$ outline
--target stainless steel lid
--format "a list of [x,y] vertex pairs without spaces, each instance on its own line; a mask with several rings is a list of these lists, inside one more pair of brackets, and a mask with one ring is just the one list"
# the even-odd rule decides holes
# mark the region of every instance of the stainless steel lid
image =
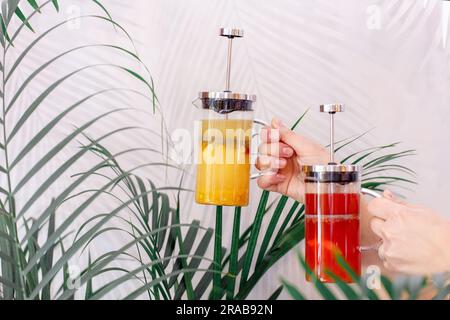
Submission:
[[253,111],[253,104],[256,100],[256,96],[249,94],[235,93],[225,91],[221,92],[200,92],[199,97],[201,104],[202,109],[212,110],[218,113],[222,114],[226,114],[237,111]]
[[359,181],[361,167],[357,165],[331,164],[325,165],[308,165],[302,166],[302,171],[305,178],[305,182],[338,183],[349,183]]
[[229,92],[225,91],[220,91],[222,92],[200,92],[199,94],[199,98],[202,99],[219,99],[223,100],[227,99],[236,100],[243,100],[247,101],[256,102],[256,95],[252,94],[238,93]]
[[357,165],[334,164],[327,164],[325,165],[308,165],[302,166],[302,170],[304,173],[308,173],[312,172],[316,173],[327,172],[339,172],[343,173],[348,172],[359,172],[361,169],[361,167]]

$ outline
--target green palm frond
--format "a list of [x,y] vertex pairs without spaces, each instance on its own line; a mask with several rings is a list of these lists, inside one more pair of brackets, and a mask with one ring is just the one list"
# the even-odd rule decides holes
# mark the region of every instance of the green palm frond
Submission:
[[[135,297],[144,292],[152,299],[167,299],[180,298],[185,292],[190,300],[196,297],[191,279],[196,273],[201,271],[200,264],[204,261],[212,261],[204,257],[213,235],[213,230],[201,227],[199,221],[194,221],[189,224],[181,224],[179,219],[180,205],[178,200],[175,209],[170,205],[169,196],[161,191],[172,189],[176,191],[187,191],[180,187],[157,188],[152,182],[122,169],[116,159],[117,155],[112,155],[103,145],[87,137],[90,143],[83,148],[97,155],[103,164],[108,164],[97,168],[97,174],[105,179],[108,187],[100,190],[89,190],[88,193],[98,193],[99,191],[117,199],[116,190],[125,195],[125,199],[119,199],[121,206],[126,208],[130,216],[130,221],[118,215],[114,219],[121,219],[126,228],[114,228],[114,231],[121,231],[127,234],[131,239],[130,243],[106,258],[100,257],[99,262],[95,261],[90,268],[92,272],[86,272],[81,279],[82,285],[88,281],[90,275],[95,276],[94,270],[104,268],[117,257],[124,254],[129,255],[127,249],[135,248],[138,255],[135,259],[139,267],[117,279],[92,295],[92,299],[99,298],[109,291],[121,284],[132,279],[138,274],[142,274],[143,281],[142,286],[127,298]],[[88,242],[92,241],[103,233],[113,231],[111,228],[100,229],[97,233],[92,234],[93,227],[88,228],[92,223],[113,217],[115,212],[109,212],[92,217],[83,224],[76,235],[74,244],[78,241],[79,235],[84,234],[86,228],[92,236]],[[68,296],[69,292],[64,294],[62,298]],[[187,229],[184,237],[182,230]],[[207,273],[214,271],[202,270]]]
[[[450,292],[449,288],[450,274],[436,274],[430,277],[420,276],[399,276],[392,280],[380,274],[380,281],[381,287],[388,295],[390,299],[395,300],[405,299],[408,300],[416,300],[425,289],[433,288],[435,293],[433,299],[438,300],[447,299]],[[301,254],[298,253],[298,259],[303,270],[310,275],[311,280],[317,291],[324,299],[331,300],[338,300],[340,295],[350,300],[378,300],[382,298],[372,289],[368,287],[366,279],[355,275],[350,267],[342,256],[337,255],[336,258],[340,266],[352,279],[356,286],[343,282],[340,278],[330,273],[329,274],[334,280],[339,293],[335,293],[330,289],[333,284],[325,284],[315,279],[314,273],[308,267]],[[304,296],[298,288],[282,279],[283,287],[294,300],[305,300]],[[427,281],[428,277],[432,281]]]
[[[144,273],[142,285],[151,298],[172,298],[168,280],[177,275],[187,275],[183,269],[200,261],[212,235],[212,230],[203,228],[196,222],[189,224],[180,224],[176,214],[177,209],[171,206],[166,192],[181,190],[176,187],[157,188],[150,180],[140,178],[133,173],[136,169],[152,166],[170,167],[167,162],[148,163],[126,171],[121,169],[115,159],[121,155],[138,151],[134,149],[123,150],[115,154],[108,153],[101,143],[108,138],[136,128],[123,127],[106,133],[99,137],[87,139],[87,144],[82,148],[76,149],[64,163],[58,165],[29,196],[17,200],[17,196],[29,182],[34,180],[45,165],[58,157],[67,148],[86,136],[87,130],[112,114],[124,112],[128,108],[114,108],[90,119],[48,149],[34,163],[30,161],[30,155],[70,114],[96,97],[129,93],[146,98],[152,111],[156,111],[158,102],[149,70],[140,60],[130,35],[110,14],[101,1],[91,0],[105,16],[92,14],[71,19],[90,19],[105,23],[126,36],[131,48],[104,43],[97,43],[75,46],[52,57],[29,74],[19,86],[13,87],[9,83],[33,48],[37,47],[55,31],[68,23],[67,18],[43,31],[33,26],[33,16],[45,13],[50,5],[58,12],[65,1],[29,1],[9,0],[2,2],[1,13],[2,32],[0,37],[2,50],[0,95],[2,102],[0,117],[1,133],[0,151],[5,161],[0,164],[0,264],[0,288],[4,299],[73,299],[80,288],[73,288],[70,284],[69,266],[72,259],[77,255],[88,251],[90,244],[105,233],[123,231],[108,224],[114,219],[124,220],[123,212],[130,214],[135,221],[125,219],[129,228],[126,233],[130,240],[127,245],[98,257],[92,257],[89,252],[87,266],[80,275],[79,284],[85,287],[85,299],[98,299],[118,286],[132,279],[140,278],[138,274]],[[65,109],[40,128],[16,153],[12,152],[29,124],[31,117],[46,107],[49,96],[60,89],[67,80],[90,69],[113,68],[123,72],[123,76],[138,81],[147,88],[144,92],[128,88],[106,88],[87,95]],[[14,119],[11,112],[40,75],[58,61],[66,59],[75,52],[82,53],[90,48],[101,48],[117,52],[131,59],[144,68],[145,74],[113,62],[87,65],[56,79],[35,98],[21,113],[18,119]],[[92,154],[93,151],[100,156],[99,162],[84,172],[74,175],[68,186],[61,188],[52,196],[51,201],[46,201],[47,193],[73,166],[79,159]],[[140,268],[131,270],[110,265],[122,256],[133,257],[129,250],[135,247],[151,261],[135,256]],[[91,205],[106,194],[118,200],[118,205],[105,214],[90,213]],[[114,170],[113,179],[105,174],[106,182],[96,189],[86,190],[83,186],[89,178],[101,176],[104,169]],[[59,223],[55,217],[63,210],[63,203],[82,195],[86,196],[72,212],[66,212],[65,219]],[[124,275],[97,289],[95,280],[98,276],[110,272],[118,272]],[[204,231],[204,240],[199,248],[194,246],[195,235],[188,239],[181,237],[181,229],[186,229],[192,236],[194,229]],[[13,46],[25,30],[35,32],[33,40],[22,48]],[[114,194],[118,187],[127,192],[128,197],[122,200]],[[87,213],[91,218],[78,229],[79,218]],[[170,261],[189,261],[189,264],[171,268]],[[36,213],[35,204],[39,202],[47,204]],[[58,291],[51,290],[55,282],[62,283]],[[18,175],[16,171],[25,166],[25,171]],[[181,287],[180,282],[176,280],[173,286]]]

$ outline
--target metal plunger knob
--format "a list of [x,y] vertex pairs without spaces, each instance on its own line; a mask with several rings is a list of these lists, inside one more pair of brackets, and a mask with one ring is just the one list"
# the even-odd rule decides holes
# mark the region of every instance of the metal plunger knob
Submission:
[[241,29],[235,28],[221,28],[220,31],[220,36],[226,37],[229,39],[228,44],[227,66],[226,81],[225,91],[230,91],[231,66],[232,54],[232,43],[233,39],[237,37],[238,38],[243,37],[244,33],[245,32]]
[[320,108],[320,112],[329,113],[330,115],[330,164],[335,164],[334,157],[334,152],[335,148],[334,143],[334,114],[338,112],[344,112],[345,107],[344,104],[341,104],[337,103],[335,104],[331,104],[321,105]]

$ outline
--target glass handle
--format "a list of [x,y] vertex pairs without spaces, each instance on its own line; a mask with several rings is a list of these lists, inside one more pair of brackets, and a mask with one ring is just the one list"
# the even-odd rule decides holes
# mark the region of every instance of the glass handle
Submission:
[[266,127],[271,127],[270,123],[267,122],[263,120],[259,119],[255,119],[254,118],[253,123]]
[[362,188],[361,191],[362,194],[369,195],[375,198],[380,198],[383,196],[378,192],[370,189],[364,188]]
[[200,105],[201,100],[200,98],[196,98],[196,99],[192,101],[192,105],[197,108],[200,109],[201,109],[201,103]]
[[[377,251],[380,247],[382,245],[382,241],[381,239],[374,244],[366,246],[360,246],[359,249],[360,252],[375,251]],[[362,194],[369,195],[375,198],[380,198],[383,196],[378,192],[366,188],[362,188],[361,191]]]
[[[277,174],[275,173],[277,172],[272,169],[266,169],[268,170],[264,170],[256,172],[251,174],[250,179],[255,180],[253,179],[257,179],[262,176],[266,175],[270,175]],[[261,128],[266,127],[271,127],[270,123],[260,119],[254,119],[253,122],[254,123],[261,126]],[[252,139],[256,137],[260,136],[260,130],[257,132],[252,133]]]

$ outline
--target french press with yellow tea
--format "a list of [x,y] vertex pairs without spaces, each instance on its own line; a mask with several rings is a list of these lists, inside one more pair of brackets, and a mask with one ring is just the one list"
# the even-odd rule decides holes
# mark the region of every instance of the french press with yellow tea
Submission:
[[232,51],[233,39],[243,37],[243,29],[222,28],[219,35],[228,38],[228,48],[225,91],[215,92],[200,92],[199,97],[193,104],[201,110],[201,118],[197,125],[198,149],[195,199],[197,203],[209,205],[226,206],[247,206],[249,202],[249,196],[250,178],[258,178],[261,174],[250,175],[251,161],[251,148],[254,122],[265,126],[267,123],[253,118],[254,114],[253,109],[257,97],[252,94],[231,92],[230,87]]

